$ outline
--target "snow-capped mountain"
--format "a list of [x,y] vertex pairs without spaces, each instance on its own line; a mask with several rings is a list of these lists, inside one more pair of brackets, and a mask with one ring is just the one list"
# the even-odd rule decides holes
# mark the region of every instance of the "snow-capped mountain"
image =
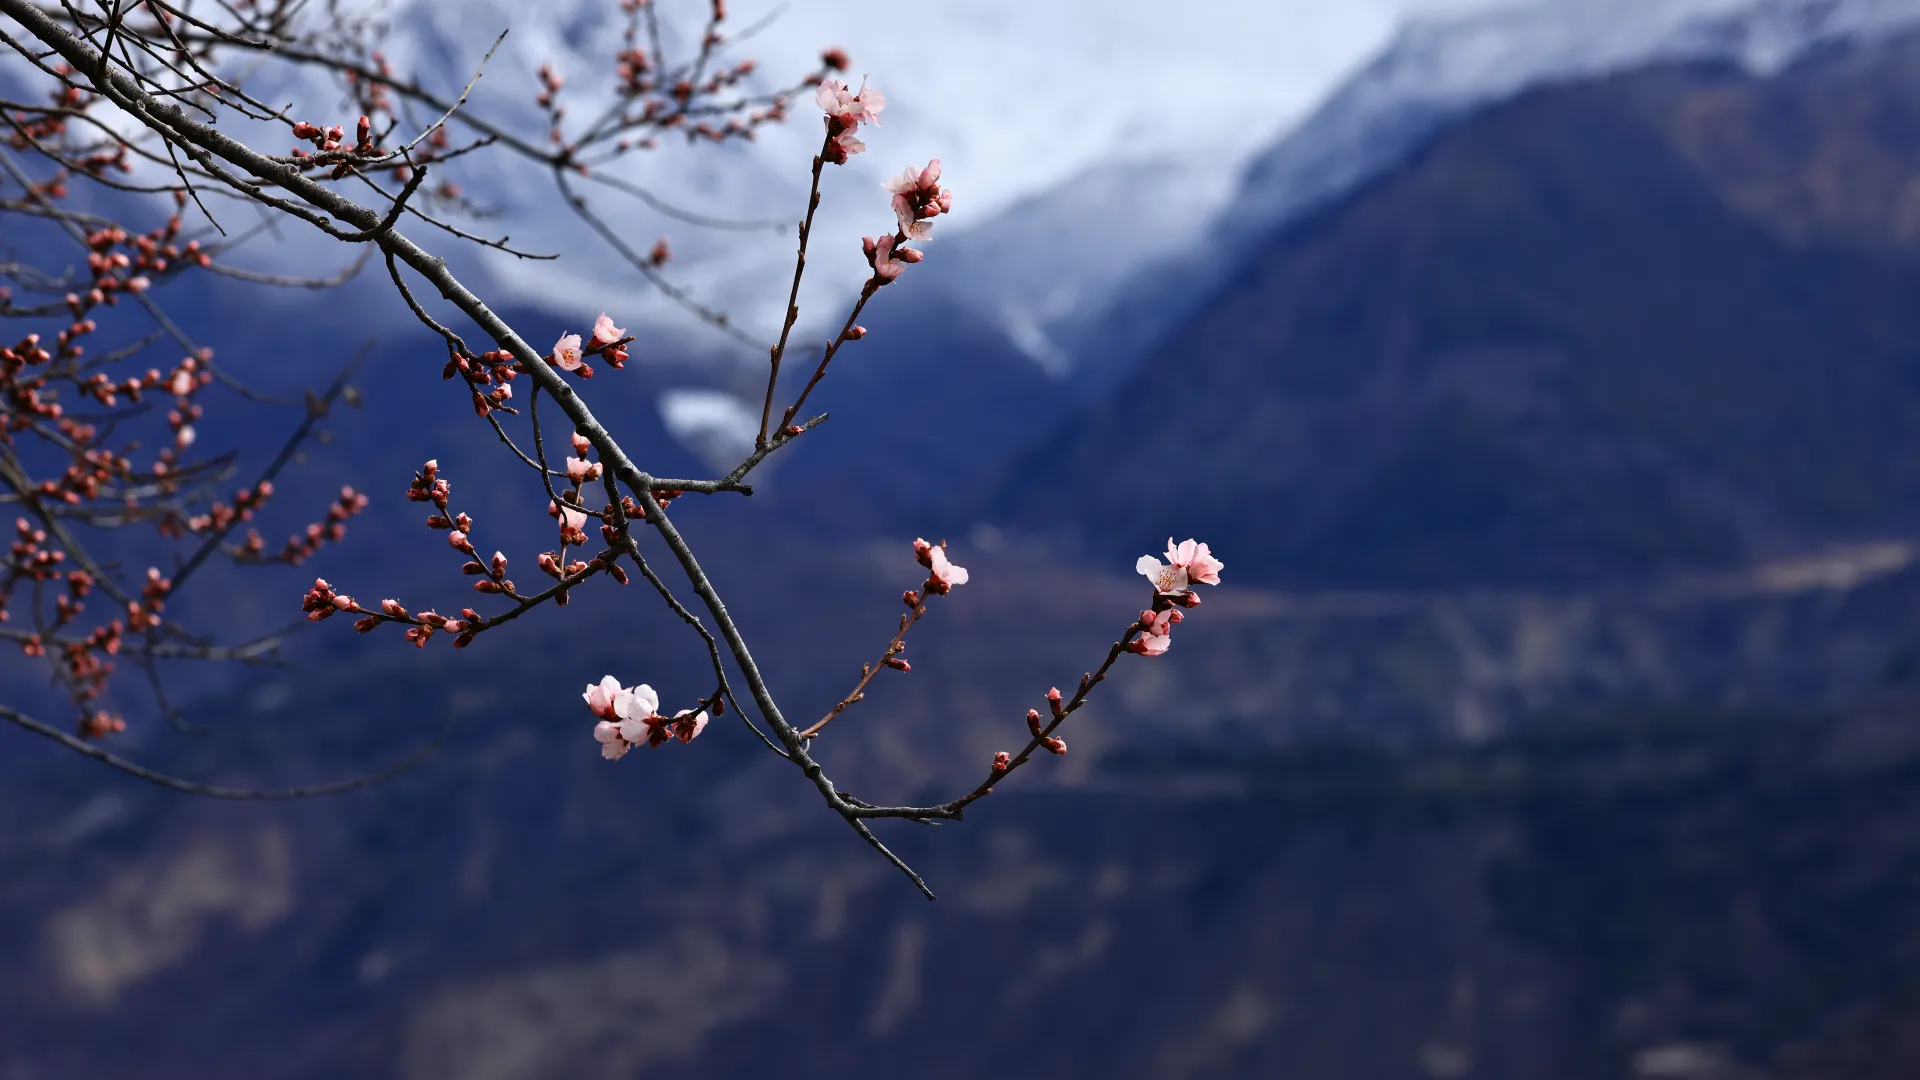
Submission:
[[1448,124],[1537,85],[1602,75],[1662,61],[1722,59],[1761,73],[1776,70],[1813,49],[1920,26],[1920,0],[1542,0],[1471,13],[1409,18],[1383,51],[1332,92],[1312,114],[1247,164],[1238,186],[1211,206],[1211,223],[1155,253],[1162,261],[1141,268],[1108,304],[1079,312],[1077,321],[1029,307],[1020,312],[1037,327],[1026,340],[1045,340],[1053,350],[1034,358],[1051,368],[1073,365],[1057,343],[1080,338],[1087,356],[1113,358],[1124,367],[1127,342],[1145,349],[1198,299],[1212,291],[1273,231],[1403,161]]
[[1222,217],[1218,236],[1251,238],[1394,164],[1447,121],[1541,83],[1593,76],[1653,62],[1687,59],[1725,59],[1762,72],[1778,68],[1815,47],[1897,29],[1920,21],[1920,0],[1548,0],[1538,3],[1463,16],[1409,20],[1386,50],[1337,91],[1307,120],[1250,165],[1240,194]]

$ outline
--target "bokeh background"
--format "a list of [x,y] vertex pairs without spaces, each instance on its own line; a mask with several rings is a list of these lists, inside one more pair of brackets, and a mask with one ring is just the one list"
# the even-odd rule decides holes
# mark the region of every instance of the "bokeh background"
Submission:
[[[945,536],[974,577],[913,634],[911,675],[886,678],[819,746],[843,786],[878,802],[950,799],[1024,736],[1023,711],[1097,662],[1142,599],[1132,560],[1173,536],[1206,539],[1228,567],[1162,659],[1126,661],[1068,733],[1072,754],[1032,767],[954,826],[885,832],[941,896],[926,903],[729,716],[694,744],[602,762],[578,688],[608,671],[683,698],[707,690],[704,651],[642,591],[593,590],[457,653],[323,624],[288,641],[285,667],[173,673],[198,733],[173,732],[126,683],[127,753],[185,775],[232,784],[303,783],[377,769],[459,721],[432,761],[378,788],[292,805],[217,804],[155,790],[14,731],[0,737],[0,1078],[1011,1076],[1809,1080],[1920,1075],[1920,33],[1920,0],[1542,0],[1536,3],[967,0],[946,4],[796,1],[746,47],[770,72],[805,69],[820,46],[842,44],[891,101],[866,155],[829,174],[801,336],[837,322],[865,270],[854,239],[889,224],[881,178],[936,155],[957,198],[922,263],[886,291],[816,399],[833,418],[762,470],[756,495],[677,506],[793,715],[826,711],[891,633],[915,535]],[[294,619],[305,578],[451,611],[469,594],[403,491],[413,468],[438,457],[482,544],[526,561],[548,541],[544,502],[438,372],[444,353],[374,274],[326,294],[198,285],[159,298],[249,377],[287,388],[320,384],[365,340],[364,395],[283,485],[288,523],[346,481],[374,496],[344,546],[289,574],[230,574],[170,615],[255,630]],[[737,452],[764,358],[682,314],[597,248],[536,175],[505,166],[462,178],[520,240],[566,255],[556,266],[466,252],[459,265],[536,342],[609,311],[640,335],[636,363],[585,388],[656,475],[704,475]],[[532,67],[556,61],[590,102],[612,4],[392,4],[395,65],[457,88],[499,28],[513,27],[478,99],[531,122]],[[668,235],[680,279],[758,334],[777,329],[792,240],[773,231],[712,233],[612,203],[602,208],[643,245]],[[634,178],[713,213],[783,218],[803,205],[811,118],[745,147],[659,152]],[[338,264],[328,246],[291,233],[249,251],[263,270]],[[200,436],[241,446],[285,419],[237,410]],[[10,695],[45,692],[19,666],[0,668]]]

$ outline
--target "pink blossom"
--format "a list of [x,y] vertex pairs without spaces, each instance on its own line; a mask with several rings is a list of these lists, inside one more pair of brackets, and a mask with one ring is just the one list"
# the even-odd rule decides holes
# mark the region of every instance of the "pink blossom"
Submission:
[[592,712],[600,719],[594,730],[596,740],[601,743],[603,758],[616,760],[625,755],[632,747],[649,740],[653,734],[649,722],[658,704],[657,694],[646,684],[624,689],[613,675],[607,675],[599,683],[588,686],[583,696]]
[[1152,582],[1157,592],[1163,595],[1175,595],[1186,592],[1188,588],[1188,571],[1183,565],[1163,564],[1152,555],[1143,555],[1136,561],[1136,571]]
[[1169,609],[1158,613],[1142,611],[1139,626],[1142,634],[1129,644],[1130,650],[1140,655],[1157,656],[1165,653],[1170,646],[1170,635],[1171,627],[1181,621],[1183,616],[1179,610]]
[[707,724],[709,718],[705,710],[695,713],[690,710],[681,710],[676,716],[672,728],[674,735],[683,743],[689,743],[701,733]]
[[580,334],[565,334],[559,338],[552,350],[552,360],[558,366],[566,370],[576,370],[582,366],[581,353],[582,344]]
[[1190,581],[1213,585],[1219,584],[1219,572],[1225,565],[1212,556],[1208,545],[1191,539],[1176,545],[1169,536],[1166,557],[1168,563],[1185,571]]
[[900,235],[910,240],[930,240],[932,227],[931,218],[950,211],[952,202],[951,190],[939,187],[938,182],[941,172],[940,160],[934,158],[922,170],[909,166],[899,177],[888,180],[883,185],[894,194],[892,205],[896,215]]
[[863,246],[876,275],[883,284],[898,277],[908,262],[918,261],[918,252],[902,248],[896,256],[894,235],[884,235],[877,238],[863,238]]
[[601,745],[602,757],[607,760],[618,760],[626,755],[632,748],[633,744],[626,740],[616,725],[606,720],[602,720],[595,724],[594,736]]
[[656,726],[652,721],[657,720],[658,695],[648,684],[641,684],[629,690],[623,690],[614,700],[614,710],[619,719],[617,726],[622,738],[635,745],[649,740]]
[[583,531],[589,515],[569,505],[562,504],[557,507],[558,514],[562,520],[564,528],[579,531]]
[[930,551],[930,563],[929,590],[944,595],[954,586],[967,583],[970,575],[966,569],[950,562],[943,547],[933,547]]
[[848,128],[834,137],[833,142],[834,151],[838,156],[832,159],[842,164],[849,157],[864,151],[866,147],[865,143],[857,137],[853,128]]
[[626,329],[614,326],[612,319],[607,314],[602,313],[595,322],[592,333],[592,337],[595,343],[604,346],[626,337]]
[[598,684],[589,684],[583,694],[583,698],[594,715],[605,720],[615,719],[618,715],[615,706],[621,695],[631,696],[631,692],[622,688],[617,678],[609,673]]
[[570,480],[576,483],[598,479],[602,473],[602,465],[596,462],[591,463],[579,458],[569,458],[566,463],[566,472]]
[[846,83],[838,79],[825,79],[817,88],[816,101],[830,118],[850,128],[862,122],[880,126],[879,114],[886,104],[885,95],[876,89],[868,87],[864,79],[859,92],[850,92]]
[[860,92],[851,93],[843,81],[836,79],[822,80],[816,92],[816,101],[826,113],[828,142],[822,153],[823,160],[843,165],[849,157],[864,150],[864,143],[855,136],[861,122],[879,125],[878,113],[885,107],[885,96],[877,90],[868,88],[863,80]]

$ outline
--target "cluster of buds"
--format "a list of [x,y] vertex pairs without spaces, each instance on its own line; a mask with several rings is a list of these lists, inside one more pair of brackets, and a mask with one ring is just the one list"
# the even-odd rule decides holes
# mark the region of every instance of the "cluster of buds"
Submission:
[[24,517],[16,518],[17,537],[10,547],[8,570],[34,580],[47,580],[59,575],[57,566],[67,558],[65,552],[47,547],[48,533],[43,529],[36,528]]
[[[585,361],[584,357],[598,355],[616,369],[621,369],[630,356],[625,346],[635,339],[625,329],[615,326],[609,315],[602,313],[596,320],[590,336],[584,344],[579,334],[569,333],[560,337],[546,359],[550,364],[563,370],[574,372],[584,378],[591,378],[595,371]],[[664,248],[664,239],[656,247],[656,252]]]
[[822,79],[816,91],[816,101],[825,113],[827,137],[822,156],[823,161],[843,165],[852,155],[864,151],[865,145],[857,136],[859,125],[864,122],[880,127],[879,114],[886,105],[885,95],[876,89],[868,87],[864,80],[859,91],[850,91],[846,83],[838,78]]
[[204,368],[201,355],[184,357],[164,383],[164,389],[175,398],[175,407],[167,413],[166,419],[174,434],[175,445],[182,450],[192,445],[197,435],[192,423],[203,415],[203,408],[192,400],[195,392],[212,382],[212,374]]
[[160,614],[164,609],[165,600],[172,587],[172,581],[159,573],[158,569],[150,567],[142,587],[141,599],[127,603],[128,629],[135,632],[146,632],[157,628],[161,623]]
[[356,159],[362,160],[381,157],[383,152],[374,145],[372,138],[372,122],[368,115],[358,117],[355,143],[349,150],[345,143],[346,134],[343,127],[336,125],[324,129],[305,121],[296,122],[291,128],[294,138],[310,142],[317,152],[311,153],[297,146],[290,152],[294,159],[312,159],[315,164],[335,163],[330,178],[338,180],[354,170]]
[[458,348],[450,346],[448,363],[443,367],[443,379],[451,381],[457,374],[468,384],[476,416],[484,419],[494,410],[514,412],[507,404],[513,394],[511,383],[517,376],[520,368],[511,353],[505,350],[488,351],[470,359]]
[[[343,486],[338,497],[329,507],[323,521],[309,523],[303,531],[290,535],[279,556],[280,561],[297,566],[314,555],[323,544],[329,542],[337,543],[344,539],[346,521],[364,510],[368,504],[368,498],[350,486]],[[259,534],[250,530],[242,552],[243,557],[258,559],[263,546]],[[259,487],[271,490],[269,485],[263,482]]]
[[[657,747],[673,739],[688,744],[703,731],[709,720],[706,710],[680,710],[673,718],[657,714],[659,702],[657,693],[647,684],[623,688],[616,677],[607,674],[599,683],[587,685],[582,697],[597,720],[593,734],[606,760],[618,760],[639,744]],[[720,699],[716,697],[713,709],[721,711]]]
[[1191,583],[1218,585],[1223,564],[1213,556],[1208,545],[1190,539],[1177,545],[1170,537],[1164,562],[1150,555],[1139,558],[1135,570],[1148,578],[1155,590],[1153,608],[1142,611],[1121,642],[1115,642],[1105,664],[1096,672],[1082,675],[1077,693],[1069,701],[1056,686],[1046,694],[1050,720],[1037,709],[1028,709],[1025,720],[1032,740],[1018,756],[1004,751],[994,754],[990,779],[969,799],[987,793],[1000,778],[1026,762],[1035,749],[1044,749],[1055,755],[1066,755],[1068,745],[1055,732],[1071,713],[1084,704],[1090,691],[1106,678],[1110,666],[1125,652],[1152,657],[1164,654],[1170,645],[1171,628],[1185,619],[1184,609],[1200,605],[1200,598],[1192,592]]
[[[637,128],[682,131],[690,142],[702,140],[721,142],[734,138],[752,139],[758,126],[785,120],[785,95],[741,96],[737,90],[759,67],[753,59],[724,63],[716,53],[727,41],[719,26],[726,18],[724,4],[715,4],[712,22],[700,39],[698,56],[690,63],[674,64],[641,44],[641,25],[650,0],[621,0],[620,9],[627,16],[622,48],[614,55],[615,91],[624,103],[616,130],[624,132]],[[657,143],[651,136],[637,140],[622,135],[617,141],[617,150],[652,149]],[[543,75],[542,107],[547,109],[553,92]],[[717,124],[697,119],[700,115],[727,117]]]

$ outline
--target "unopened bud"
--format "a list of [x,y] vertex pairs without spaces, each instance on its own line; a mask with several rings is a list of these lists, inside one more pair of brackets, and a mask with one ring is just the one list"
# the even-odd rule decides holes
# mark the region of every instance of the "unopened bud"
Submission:
[[355,630],[361,633],[366,633],[371,631],[377,627],[381,620],[375,616],[370,615],[356,621],[353,625]]
[[909,663],[903,659],[891,656],[886,658],[885,663],[887,666],[903,672],[910,671],[911,667]]
[[919,593],[911,589],[903,592],[902,597],[903,603],[910,609],[916,609],[919,605],[922,599]]
[[1049,690],[1047,697],[1053,715],[1056,719],[1064,717],[1066,713],[1062,703],[1062,695],[1060,690],[1056,687]]
[[994,754],[992,769],[996,772],[1004,772],[1009,768],[1011,760],[1011,755],[1005,751],[1001,751]]
[[1065,755],[1067,752],[1067,746],[1063,739],[1056,737],[1050,737],[1042,741],[1042,745],[1053,754],[1058,755]]
[[1041,716],[1037,710],[1030,708],[1027,713],[1027,722],[1031,733],[1036,737],[1040,736],[1043,729],[1041,721]]

